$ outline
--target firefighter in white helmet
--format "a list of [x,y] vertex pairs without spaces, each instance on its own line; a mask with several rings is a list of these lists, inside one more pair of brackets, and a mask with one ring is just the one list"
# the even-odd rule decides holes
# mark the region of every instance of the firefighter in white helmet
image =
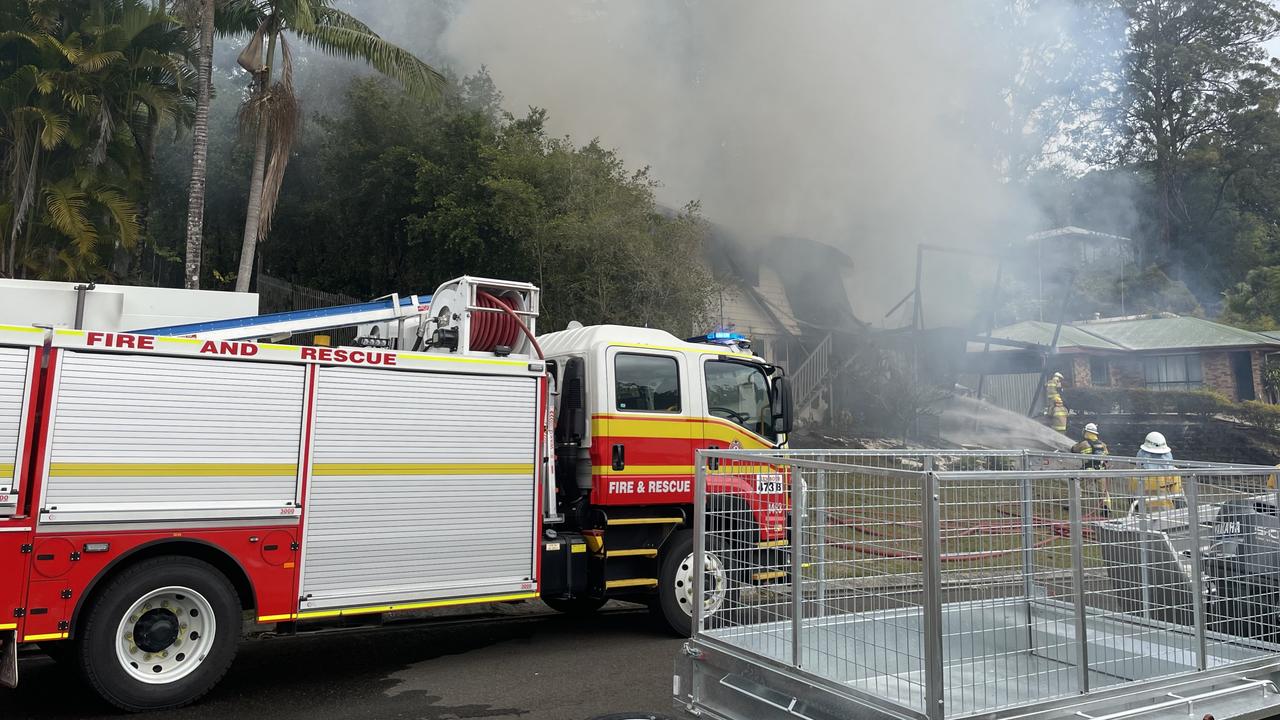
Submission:
[[1051,414],[1055,406],[1062,401],[1062,392],[1064,376],[1061,372],[1055,372],[1046,382],[1045,388],[1046,400],[1046,413]]
[[[1133,498],[1133,507],[1140,507],[1139,497],[1144,500],[1148,510],[1168,510],[1180,505],[1183,491],[1180,475],[1146,477],[1142,483],[1136,478],[1130,479],[1128,491]],[[1135,457],[1144,459],[1138,466],[1142,469],[1176,469],[1171,450],[1164,435],[1154,430],[1146,436]]]

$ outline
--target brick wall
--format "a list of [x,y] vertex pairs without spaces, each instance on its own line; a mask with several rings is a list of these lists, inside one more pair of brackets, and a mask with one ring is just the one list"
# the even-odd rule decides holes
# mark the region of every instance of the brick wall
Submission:
[[1064,373],[1069,375],[1070,386],[1075,387],[1090,387],[1092,383],[1091,370],[1088,356],[1077,355],[1072,358],[1071,370],[1070,373]]
[[1201,355],[1202,367],[1205,388],[1219,393],[1232,400],[1237,400],[1237,397],[1228,354],[1224,352],[1206,352]]

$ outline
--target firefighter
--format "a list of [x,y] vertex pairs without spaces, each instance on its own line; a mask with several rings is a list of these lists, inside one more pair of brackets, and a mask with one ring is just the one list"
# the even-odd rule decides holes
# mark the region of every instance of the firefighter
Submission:
[[[1083,462],[1083,469],[1090,470],[1106,469],[1106,461],[1097,457],[1109,455],[1109,450],[1106,444],[1100,438],[1098,427],[1095,423],[1088,423],[1084,428],[1084,439],[1074,445],[1071,449],[1072,453],[1095,456]],[[1104,515],[1109,515],[1111,504],[1109,489],[1105,481],[1100,479],[1094,479],[1090,481],[1085,481],[1093,492],[1101,498],[1101,510]]]
[[[1182,493],[1181,477],[1177,475],[1147,477],[1143,483],[1136,479],[1131,479],[1129,483],[1129,493],[1136,499],[1140,492],[1146,499],[1147,508],[1151,510],[1166,510],[1175,508]],[[1138,466],[1143,469],[1175,469],[1172,453],[1163,434],[1153,431],[1146,436],[1135,457],[1144,459]]]
[[1051,422],[1051,426],[1053,430],[1064,434],[1067,432],[1068,418],[1068,411],[1060,396],[1054,404],[1052,411]]
[[1061,372],[1055,372],[1046,383],[1045,389],[1046,393],[1047,413],[1053,413],[1056,407],[1063,400],[1061,395],[1064,377]]

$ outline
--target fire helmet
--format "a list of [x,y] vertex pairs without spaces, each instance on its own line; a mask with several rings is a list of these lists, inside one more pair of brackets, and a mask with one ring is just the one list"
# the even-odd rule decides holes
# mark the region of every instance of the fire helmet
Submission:
[[1152,432],[1147,435],[1143,444],[1141,445],[1141,449],[1154,454],[1164,454],[1170,451],[1165,437],[1160,432]]
[[1086,433],[1098,434],[1098,426],[1092,422],[1085,425],[1084,429],[1082,430]]

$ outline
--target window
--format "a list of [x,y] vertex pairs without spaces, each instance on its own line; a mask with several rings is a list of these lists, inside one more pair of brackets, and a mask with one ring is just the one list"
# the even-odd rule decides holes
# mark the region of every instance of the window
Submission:
[[1109,363],[1106,358],[1092,357],[1089,360],[1091,380],[1092,387],[1104,387],[1111,385]]
[[728,420],[766,438],[774,438],[772,426],[772,412],[768,381],[761,368],[751,364],[729,361],[707,361],[704,369],[709,413],[713,416]]
[[1172,355],[1148,357],[1143,359],[1144,377],[1147,388],[1155,390],[1187,390],[1201,388],[1203,381],[1201,359],[1199,355],[1190,354],[1186,355]]
[[633,354],[618,354],[615,359],[616,406],[618,411],[681,413],[679,370],[676,358]]

